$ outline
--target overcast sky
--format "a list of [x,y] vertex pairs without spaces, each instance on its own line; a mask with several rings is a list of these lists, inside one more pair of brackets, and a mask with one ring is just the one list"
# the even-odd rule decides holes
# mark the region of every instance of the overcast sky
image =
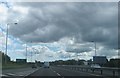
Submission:
[[[0,43],[2,44],[0,47],[4,52],[5,48],[5,40],[6,24],[10,23],[9,24],[8,54],[10,55],[13,61],[17,58],[25,58],[25,43],[27,43],[29,61],[31,61],[30,56],[31,52],[33,52],[33,60],[46,61],[58,60],[63,59],[63,60],[70,59],[84,59],[86,60],[91,59],[95,55],[94,42],[96,42],[97,50],[97,55],[106,56],[108,57],[106,58],[117,58],[118,54],[118,3],[116,2],[101,2],[103,3],[97,2],[46,2],[13,2],[15,3],[11,3],[7,4],[8,8],[4,4],[0,4],[0,19],[0,25]],[[13,25],[14,21],[19,23],[17,25]]]

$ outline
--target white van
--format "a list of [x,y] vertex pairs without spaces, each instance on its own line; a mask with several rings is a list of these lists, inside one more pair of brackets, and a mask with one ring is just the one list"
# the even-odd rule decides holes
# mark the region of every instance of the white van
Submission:
[[44,68],[49,68],[49,62],[44,62]]

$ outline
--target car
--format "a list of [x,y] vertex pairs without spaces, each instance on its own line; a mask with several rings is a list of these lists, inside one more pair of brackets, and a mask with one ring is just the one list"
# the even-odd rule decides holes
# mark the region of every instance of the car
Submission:
[[92,64],[91,67],[94,68],[100,68],[102,67],[98,64]]

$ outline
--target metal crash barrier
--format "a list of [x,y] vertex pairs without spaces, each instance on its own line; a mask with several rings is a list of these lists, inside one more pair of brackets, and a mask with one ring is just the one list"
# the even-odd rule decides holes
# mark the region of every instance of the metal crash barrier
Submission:
[[[67,65],[59,65],[56,67],[61,67],[67,69],[76,70],[76,71],[89,72],[93,73],[98,72],[99,72],[99,74],[103,75],[107,74],[105,75],[115,76],[119,76],[120,68],[114,68],[106,67],[96,68],[88,66],[81,66]],[[107,72],[109,73],[106,73]]]

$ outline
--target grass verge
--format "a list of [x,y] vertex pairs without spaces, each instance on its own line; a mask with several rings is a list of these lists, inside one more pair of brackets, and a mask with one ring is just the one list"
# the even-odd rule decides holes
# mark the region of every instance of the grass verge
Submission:
[[13,63],[9,63],[7,64],[3,64],[2,66],[2,70],[9,69],[14,69],[23,68],[30,67],[32,65],[24,64],[19,64]]

